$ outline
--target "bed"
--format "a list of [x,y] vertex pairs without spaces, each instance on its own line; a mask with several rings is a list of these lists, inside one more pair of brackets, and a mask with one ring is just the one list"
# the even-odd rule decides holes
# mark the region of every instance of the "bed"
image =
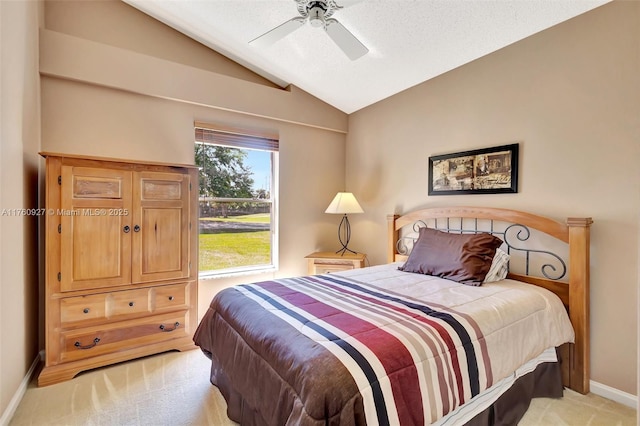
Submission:
[[194,336],[194,341],[211,360],[210,380],[225,396],[229,418],[242,424],[290,425],[457,424],[517,424],[534,396],[561,397],[563,385],[584,394],[589,392],[589,246],[590,218],[569,218],[565,223],[519,211],[491,208],[457,207],[427,209],[388,217],[388,264],[324,275],[288,278],[230,287],[215,295]]

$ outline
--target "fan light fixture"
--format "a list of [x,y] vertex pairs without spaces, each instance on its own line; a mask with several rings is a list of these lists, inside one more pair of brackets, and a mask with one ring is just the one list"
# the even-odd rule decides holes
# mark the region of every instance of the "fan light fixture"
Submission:
[[369,50],[346,28],[336,19],[332,17],[336,11],[343,8],[343,6],[338,5],[335,0],[294,0],[297,5],[299,16],[290,19],[250,41],[249,43],[254,46],[260,48],[266,48],[300,28],[308,21],[311,26],[317,28],[322,28],[330,38],[349,59],[355,60],[366,54]]
[[347,214],[355,214],[364,212],[353,194],[349,192],[338,192],[324,213],[335,214],[344,214],[338,229],[338,237],[342,247],[342,248],[335,252],[344,255],[346,251],[356,254],[357,253],[347,247],[351,236],[350,225]]
[[325,27],[325,18],[326,8],[323,8],[321,2],[316,1],[309,4],[309,22],[311,26],[316,28]]

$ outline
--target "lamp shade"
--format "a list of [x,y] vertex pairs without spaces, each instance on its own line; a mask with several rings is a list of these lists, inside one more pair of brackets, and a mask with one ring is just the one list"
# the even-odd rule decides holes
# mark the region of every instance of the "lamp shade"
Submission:
[[347,214],[362,213],[364,212],[353,194],[349,192],[338,192],[328,207],[325,211],[325,213],[336,214]]

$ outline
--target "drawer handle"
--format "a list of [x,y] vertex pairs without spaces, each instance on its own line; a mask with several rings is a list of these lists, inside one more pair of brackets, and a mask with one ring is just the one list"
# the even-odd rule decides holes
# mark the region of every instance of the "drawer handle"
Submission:
[[79,349],[90,349],[94,347],[100,342],[100,338],[96,337],[93,341],[93,343],[89,345],[84,346],[83,347],[79,341],[76,341],[74,344],[75,347]]
[[90,311],[90,309],[88,308],[84,308],[83,311],[84,314],[88,314]]
[[173,296],[169,296],[168,299],[169,301],[173,301],[174,299],[174,297]]
[[142,228],[138,225],[135,225],[134,228],[134,232],[139,232],[141,229]]
[[123,229],[124,233],[128,233],[130,232],[130,228],[127,224]]
[[180,323],[179,322],[175,322],[174,324],[174,328],[169,329],[164,326],[166,325],[162,324],[158,327],[164,332],[170,332],[175,330],[179,327]]
[[134,301],[130,302],[127,304],[131,307],[132,307],[136,304],[133,302]]

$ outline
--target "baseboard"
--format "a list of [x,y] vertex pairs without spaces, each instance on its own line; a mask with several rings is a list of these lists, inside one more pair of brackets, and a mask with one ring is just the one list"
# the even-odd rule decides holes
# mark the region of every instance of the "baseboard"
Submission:
[[10,402],[0,418],[0,425],[5,426],[9,424],[26,391],[28,386],[42,359],[44,359],[44,350],[41,350],[36,357]]
[[591,380],[590,383],[590,391],[595,394],[608,399],[619,403],[637,410],[638,408],[638,398],[637,396],[617,389]]

